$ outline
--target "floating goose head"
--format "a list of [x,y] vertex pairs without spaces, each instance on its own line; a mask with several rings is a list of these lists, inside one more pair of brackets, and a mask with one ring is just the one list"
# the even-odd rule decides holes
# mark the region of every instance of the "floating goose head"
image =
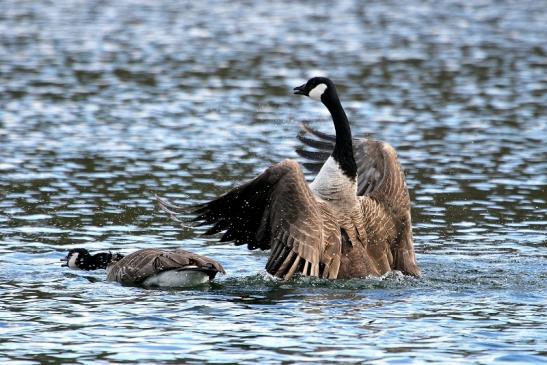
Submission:
[[63,262],[62,266],[71,268],[72,269],[89,270],[104,269],[112,262],[120,260],[123,256],[123,255],[117,253],[113,254],[109,252],[98,253],[92,256],[87,249],[80,248],[76,248],[70,250],[65,258],[64,258],[59,261]]
[[294,88],[294,94],[307,96],[315,100],[325,102],[324,97],[326,95],[332,94],[336,95],[335,87],[333,83],[330,79],[323,77],[314,77],[309,79],[307,83],[300,86]]
[[59,261],[63,262],[62,266],[71,268],[72,269],[78,269],[82,264],[88,260],[91,256],[87,250],[82,248],[75,248],[77,249],[72,249],[68,252],[66,257]]

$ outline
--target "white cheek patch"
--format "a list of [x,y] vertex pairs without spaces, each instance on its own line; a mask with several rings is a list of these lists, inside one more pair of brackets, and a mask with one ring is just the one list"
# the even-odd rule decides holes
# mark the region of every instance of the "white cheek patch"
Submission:
[[315,100],[320,101],[321,101],[321,97],[327,87],[327,85],[323,83],[317,85],[308,93],[309,97]]
[[77,269],[78,267],[76,263],[77,259],[79,255],[79,253],[77,252],[71,255],[68,262],[68,267],[73,269]]

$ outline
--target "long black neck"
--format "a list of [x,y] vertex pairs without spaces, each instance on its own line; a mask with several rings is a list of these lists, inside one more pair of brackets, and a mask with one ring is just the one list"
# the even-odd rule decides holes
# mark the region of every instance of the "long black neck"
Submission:
[[357,168],[353,153],[352,136],[351,131],[347,117],[335,90],[329,87],[329,90],[322,97],[322,101],[329,111],[332,117],[334,123],[336,134],[336,140],[334,149],[331,156],[337,161],[346,176],[355,179],[357,175]]

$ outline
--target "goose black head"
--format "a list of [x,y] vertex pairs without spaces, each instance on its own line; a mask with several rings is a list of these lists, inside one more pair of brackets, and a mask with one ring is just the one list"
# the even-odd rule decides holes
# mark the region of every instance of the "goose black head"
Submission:
[[60,260],[63,262],[62,266],[71,268],[72,269],[78,269],[85,265],[85,264],[91,257],[91,256],[88,250],[81,248],[75,248],[77,249],[72,249],[68,252],[66,257]]
[[103,252],[92,255],[85,249],[80,248],[70,250],[65,258],[61,260],[63,265],[72,269],[89,270],[106,269],[109,264],[115,261],[119,261],[124,256],[118,253],[113,254],[110,252]]
[[307,83],[300,86],[294,88],[294,94],[307,96],[315,100],[325,102],[324,97],[329,95],[336,96],[336,90],[333,82],[329,79],[325,77],[313,77],[307,81]]

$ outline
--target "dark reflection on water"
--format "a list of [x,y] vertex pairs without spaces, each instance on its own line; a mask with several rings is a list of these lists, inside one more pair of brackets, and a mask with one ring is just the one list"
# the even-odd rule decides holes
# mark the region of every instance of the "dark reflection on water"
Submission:
[[[547,272],[546,256],[547,112],[547,7],[535,1],[425,2],[337,2],[183,3],[175,1],[123,1],[0,2],[0,307],[0,360],[38,363],[181,362],[346,362],[545,362],[547,357]],[[419,280],[398,277],[330,282],[306,279],[282,284],[265,276],[262,270],[267,256],[200,238],[195,231],[178,229],[154,209],[152,194],[166,195],[188,204],[212,197],[285,157],[295,158],[297,122],[302,119],[318,120],[323,130],[331,131],[327,113],[316,104],[290,95],[291,88],[319,72],[336,79],[356,135],[371,134],[395,145],[404,164],[412,192],[416,250],[425,276]],[[80,273],[60,269],[58,260],[69,247],[128,251],[148,247],[182,247],[220,259],[229,274],[210,287],[176,291],[143,290],[104,283],[104,272]]]

